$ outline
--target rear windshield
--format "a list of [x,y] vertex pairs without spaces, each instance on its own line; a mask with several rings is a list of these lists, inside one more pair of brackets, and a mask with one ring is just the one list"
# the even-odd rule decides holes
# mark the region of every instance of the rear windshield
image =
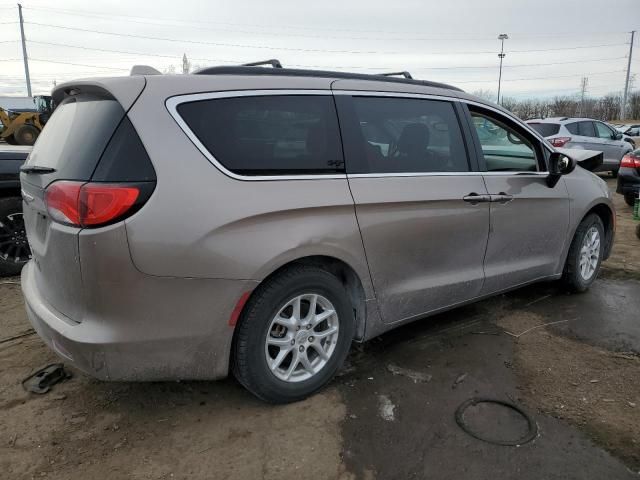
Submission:
[[530,126],[544,137],[547,137],[555,135],[559,132],[560,124],[554,123],[528,123],[529,127]]
[[89,95],[79,95],[75,97],[69,97],[58,106],[47,123],[33,148],[27,162],[29,166],[49,167],[56,169],[54,173],[40,176],[28,175],[28,180],[49,183],[56,179],[79,180],[89,180],[106,145],[125,114],[120,104],[115,100]]

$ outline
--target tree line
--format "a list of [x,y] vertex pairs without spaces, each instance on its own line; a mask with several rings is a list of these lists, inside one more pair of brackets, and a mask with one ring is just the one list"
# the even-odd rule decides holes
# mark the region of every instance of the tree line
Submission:
[[[608,121],[620,121],[620,109],[623,95],[610,93],[600,97],[585,97],[583,101],[579,96],[574,95],[568,96],[557,96],[546,99],[524,99],[520,100],[509,97],[502,98],[501,102],[502,106],[524,120],[536,118],[559,117],[585,117]],[[629,93],[627,101],[626,114],[627,119],[640,119],[640,90]],[[488,100],[495,101],[495,95],[485,89],[472,93]]]

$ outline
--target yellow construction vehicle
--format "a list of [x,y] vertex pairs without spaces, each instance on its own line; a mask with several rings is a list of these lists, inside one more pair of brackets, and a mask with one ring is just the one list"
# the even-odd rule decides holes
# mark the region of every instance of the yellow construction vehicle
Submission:
[[17,111],[0,108],[0,140],[3,140],[12,145],[33,145],[53,111],[55,107],[50,96],[33,96],[35,109],[32,111]]

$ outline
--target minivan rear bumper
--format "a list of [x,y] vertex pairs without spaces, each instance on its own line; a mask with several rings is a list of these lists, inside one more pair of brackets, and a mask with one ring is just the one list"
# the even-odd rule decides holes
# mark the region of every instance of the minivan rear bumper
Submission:
[[[31,261],[22,269],[22,287],[28,317],[34,329],[47,345],[67,362],[85,373],[102,380],[151,381],[187,379],[217,379],[227,376],[233,327],[229,325],[229,319],[234,306],[232,298],[239,297],[248,287],[244,281],[215,280],[206,279],[207,287],[203,290],[197,287],[191,279],[162,279],[162,290],[166,297],[167,281],[171,283],[171,289],[176,299],[183,295],[191,300],[191,308],[178,318],[168,318],[163,311],[168,311],[160,296],[147,305],[148,314],[143,318],[133,315],[128,318],[97,318],[95,314],[84,315],[82,319],[71,319],[54,309],[39,292],[35,278],[37,274],[35,262]],[[208,297],[199,300],[184,292],[188,290],[206,292]],[[147,280],[152,283],[159,280],[152,277]]]

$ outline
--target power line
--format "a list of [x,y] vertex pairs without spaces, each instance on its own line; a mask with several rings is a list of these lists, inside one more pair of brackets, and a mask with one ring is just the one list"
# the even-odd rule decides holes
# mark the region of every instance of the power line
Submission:
[[[587,60],[568,61],[547,63],[529,64],[524,64],[506,65],[502,68],[536,67],[539,66],[548,66],[559,65],[605,61],[610,61],[624,59],[627,57],[609,57],[607,58],[603,58]],[[469,69],[489,68],[496,69],[495,65],[470,66],[465,66],[434,67],[424,67],[417,70],[418,71],[426,70]]]
[[[174,20],[156,19],[156,22],[139,20],[133,19],[138,17],[133,17],[122,15],[87,13],[82,13],[60,9],[56,9],[37,7],[30,7],[31,10],[42,11],[48,11],[65,15],[80,17],[105,19],[110,20],[114,17],[119,17],[118,20],[147,25],[174,27],[193,28],[211,31],[211,25],[221,25],[235,28],[223,28],[217,27],[219,30],[252,35],[261,35],[283,37],[293,37],[346,40],[373,40],[380,39],[380,36],[376,37],[370,37],[362,36],[354,37],[340,36],[312,35],[308,34],[261,31],[238,30],[236,26],[253,26],[251,25],[232,24],[219,22],[192,22],[179,20],[177,24]],[[383,40],[433,40],[433,37],[391,37],[385,36]],[[492,37],[475,38],[477,39],[488,39]]]
[[[544,77],[530,77],[511,79],[504,79],[501,81],[506,82],[522,81],[533,80],[545,80],[549,79],[553,80],[559,78],[573,78],[586,75],[588,74],[571,74],[569,75],[546,76]],[[494,83],[496,79],[488,79],[486,80],[473,80],[455,81],[449,80],[450,83]],[[588,76],[597,75],[602,75],[616,73],[621,73],[627,70],[614,70],[616,71],[597,72],[589,73]]]
[[292,51],[307,52],[330,53],[367,54],[397,54],[402,52],[392,51],[370,51],[348,50],[309,49],[292,47],[275,47],[263,45],[238,44],[230,43],[215,42],[188,40],[164,37],[160,37],[101,31],[81,28],[35,22],[24,22],[28,24],[67,30],[84,32],[122,37],[135,38],[183,43],[230,47],[273,50]]
[[[110,49],[89,47],[68,44],[49,42],[29,40],[29,43],[62,47],[110,53],[126,54],[130,55],[147,56],[163,58],[179,58],[182,54],[171,55],[152,53]],[[206,59],[199,58],[201,59],[192,58],[195,60],[200,60],[216,62],[231,63],[243,63],[239,60]]]
[[[343,50],[305,49],[290,47],[273,47],[262,45],[230,44],[226,43],[201,41],[149,36],[93,30],[73,27],[49,24],[45,24],[37,22],[25,22],[34,25],[67,30],[101,34],[120,37],[137,38],[181,43],[211,45],[233,47],[265,49],[273,50],[334,53],[383,54],[396,54],[401,52],[387,52]],[[555,65],[601,61],[610,61],[624,59],[625,57],[610,57],[598,59],[573,61],[530,64],[526,64],[506,65],[505,68],[525,67]],[[426,67],[422,70],[453,69],[486,68],[495,68],[495,65],[486,65],[474,66],[467,65],[463,66],[433,67]]]
[[[142,24],[149,25],[171,27],[185,27],[196,28],[211,31],[211,26],[202,26],[202,22],[197,22],[201,26],[194,26],[194,22],[182,21],[175,22],[170,20],[165,20],[157,19],[162,23],[138,20],[135,20],[128,16],[108,14],[88,13],[83,13],[61,9],[37,7],[30,7],[31,10],[56,12],[64,15],[94,18],[100,18],[119,17],[125,21]],[[381,38],[380,36],[374,37],[335,37],[324,35],[310,35],[294,33],[273,32],[261,31],[244,31],[235,29],[223,29],[223,31],[230,31],[234,33],[238,33],[254,35],[262,35],[282,37],[295,37],[348,40],[431,40],[434,37],[387,37]],[[554,51],[608,47],[625,45],[625,43],[610,43],[608,44],[566,47],[545,49],[521,50],[515,50],[509,51],[520,53]],[[429,55],[495,54],[495,50],[489,50],[485,51],[474,51],[429,52]],[[221,25],[238,25],[236,24],[225,24],[218,22],[211,22],[208,24]],[[482,37],[477,39],[488,39],[493,37]],[[471,37],[466,40],[473,40]]]
[[[181,54],[171,55],[167,55],[150,53],[115,50],[100,48],[96,48],[67,44],[30,40],[31,43],[81,49],[99,51],[112,53],[116,53],[151,56],[165,58],[173,58]],[[512,50],[508,53],[542,52],[547,51],[566,50],[612,46],[627,45],[626,44],[610,44],[587,46],[583,46],[567,47],[555,49],[541,50]],[[452,55],[461,54],[465,55],[484,54],[494,54],[496,51],[439,52],[430,52],[425,55]],[[230,60],[201,58],[192,58],[196,60],[229,63],[243,63],[239,60]],[[382,67],[379,69],[386,69],[386,67]],[[333,68],[340,68],[338,67],[330,67]]]
[[[246,24],[226,22],[201,22],[185,21],[179,20],[179,22],[187,24],[216,25],[224,25],[236,27],[276,28],[279,30],[286,28],[301,30],[344,32],[357,33],[393,34],[410,35],[418,32],[373,30],[330,28],[315,26],[288,25],[279,23],[273,27],[262,24]],[[144,17],[129,15],[108,13],[104,12],[88,11],[39,7],[28,7],[32,10],[39,10],[78,15],[82,14],[91,16],[135,19],[139,19],[137,23],[149,23],[142,21],[150,18],[146,16]],[[583,37],[587,36],[591,37],[601,35],[623,35],[619,32],[568,32],[548,34],[535,34],[519,32],[514,32],[521,38],[562,37],[578,36]],[[466,37],[461,31],[447,35],[443,34],[429,37],[427,36],[420,38],[427,39],[435,39],[490,40],[494,38],[494,34],[490,34],[480,37]],[[160,18],[156,17],[157,21],[170,22],[175,21],[175,19]],[[320,38],[327,38],[325,35]],[[383,38],[384,41],[389,38]]]
[[611,43],[607,44],[592,45],[582,46],[578,46],[566,47],[543,49],[516,50],[507,50],[507,53],[517,53],[540,52],[556,51],[567,50],[584,49],[605,47],[622,46],[627,45],[627,43]]
[[50,63],[67,65],[78,66],[88,67],[102,69],[120,71],[128,71],[128,68],[123,68],[103,66],[87,64],[76,63],[50,60],[34,58],[35,57],[29,57],[29,61],[34,61]]
[[[30,43],[64,47],[71,48],[94,51],[143,56],[149,56],[163,58],[176,58],[180,56],[179,54],[173,55],[167,55],[154,53],[138,52],[89,47],[51,42],[35,41],[31,40]],[[626,57],[619,57],[615,58],[609,58],[552,63],[538,64],[526,64],[508,65],[504,68],[540,66],[566,64],[613,60],[625,58]],[[393,69],[394,67],[347,66],[308,65],[303,64],[290,64],[293,66],[311,68],[347,68],[377,70],[384,70]],[[495,68],[495,65],[471,66],[464,66],[436,67],[424,67],[419,70],[447,69],[472,68]],[[192,57],[192,60],[200,61],[230,63],[235,64],[242,63],[242,60],[233,60],[202,58]],[[561,75],[563,76],[552,77],[548,76],[542,77],[526,78],[529,79],[540,79],[569,77],[578,75]],[[616,73],[616,71],[604,73]]]

